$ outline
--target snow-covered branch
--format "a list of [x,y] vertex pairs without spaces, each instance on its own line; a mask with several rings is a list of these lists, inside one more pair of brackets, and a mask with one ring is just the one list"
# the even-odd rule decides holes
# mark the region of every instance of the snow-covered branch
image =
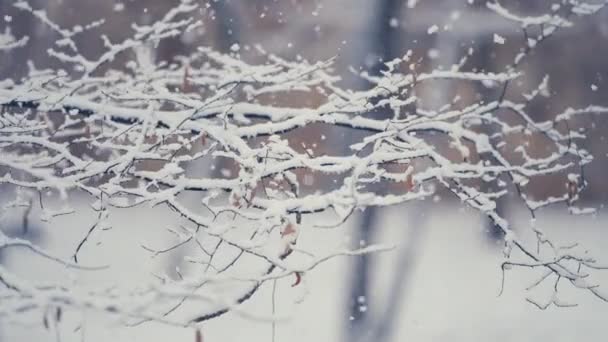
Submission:
[[[55,257],[25,240],[12,240],[0,234],[0,248],[26,248],[44,258],[81,272],[94,272],[79,264],[78,253],[87,248],[86,240],[108,215],[107,208],[164,207],[182,219],[173,227],[177,240],[168,246],[144,247],[154,256],[194,245],[199,255],[190,259],[202,269],[199,278],[164,279],[116,294],[110,290],[87,290],[56,284],[38,284],[21,279],[5,267],[0,267],[0,281],[3,285],[0,317],[46,307],[108,312],[140,321],[150,320],[186,326],[235,310],[247,315],[238,306],[253,295],[264,282],[314,271],[316,266],[333,257],[375,252],[384,249],[372,247],[320,256],[297,242],[300,235],[322,226],[314,215],[330,213],[339,226],[358,210],[373,206],[386,206],[420,200],[446,190],[489,217],[505,234],[506,257],[518,250],[517,262],[508,258],[503,267],[521,266],[545,268],[549,273],[607,300],[595,286],[584,283],[587,272],[597,269],[593,259],[577,257],[558,247],[550,258],[518,237],[507,220],[496,211],[496,201],[514,190],[531,213],[549,205],[562,202],[575,214],[591,211],[577,206],[578,195],[588,186],[583,169],[594,157],[582,146],[586,136],[577,126],[577,117],[608,113],[607,107],[571,108],[545,121],[534,120],[529,105],[534,98],[546,95],[549,78],[525,96],[507,96],[507,89],[512,81],[526,76],[518,67],[530,51],[559,28],[571,27],[570,17],[592,15],[603,6],[568,0],[542,17],[519,17],[497,2],[488,4],[490,10],[522,27],[528,40],[520,53],[502,74],[454,69],[419,73],[410,55],[388,62],[383,76],[360,75],[373,85],[369,90],[346,90],[332,69],[335,58],[320,62],[290,61],[260,51],[266,61],[258,64],[245,62],[237,53],[222,54],[204,46],[170,64],[151,62],[140,56],[141,50],[199,25],[188,15],[198,9],[195,1],[186,1],[149,26],[133,26],[133,36],[115,44],[102,35],[105,51],[92,59],[81,54],[74,37],[88,30],[103,29],[103,21],[68,29],[54,23],[44,11],[33,9],[26,1],[17,1],[14,6],[33,15],[59,36],[49,52],[63,67],[31,70],[23,80],[0,80],[0,184],[8,189],[53,194],[64,204],[60,210],[41,205],[41,215],[48,219],[75,211],[72,196],[86,197],[98,213],[97,220],[74,248],[71,261]],[[476,85],[501,84],[505,89],[500,97],[457,99],[434,110],[422,107],[416,91],[422,86],[446,81]],[[561,177],[564,185],[563,196],[540,199],[532,198],[526,188],[530,180],[550,175]],[[324,137],[335,126],[362,133],[347,154]],[[165,318],[185,301],[206,302],[203,311],[182,320]],[[259,260],[261,267],[243,275],[235,266],[244,258]],[[222,282],[241,284],[235,295],[227,297],[213,287]],[[292,135],[300,131],[318,135],[320,140],[301,146]],[[18,49],[32,41],[3,38],[0,50]],[[544,151],[533,150],[519,141],[532,137],[543,140]],[[236,251],[231,261],[218,263],[214,257],[226,249]],[[186,193],[198,196],[196,206],[184,199]],[[297,106],[298,99],[311,99],[311,105]],[[535,27],[540,29],[534,37],[528,32]]]

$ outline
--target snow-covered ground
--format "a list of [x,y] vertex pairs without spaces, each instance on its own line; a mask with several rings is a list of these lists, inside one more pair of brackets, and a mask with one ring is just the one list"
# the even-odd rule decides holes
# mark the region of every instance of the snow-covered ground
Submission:
[[[525,269],[507,270],[504,293],[500,296],[502,249],[500,245],[493,246],[482,233],[482,224],[478,214],[470,210],[446,205],[390,208],[383,212],[378,241],[398,242],[398,246],[408,246],[407,237],[412,236],[412,223],[418,224],[417,253],[412,261],[414,268],[408,271],[407,292],[403,299],[394,341],[574,341],[584,336],[587,342],[605,341],[608,334],[608,304],[583,291],[574,289],[564,282],[560,288],[561,299],[579,305],[571,308],[550,307],[543,312],[524,300],[530,296],[541,302],[551,295],[551,287],[544,287],[530,293],[525,290],[539,273]],[[276,341],[340,341],[344,324],[349,258],[341,258],[327,262],[305,277],[306,286],[291,287],[292,279],[279,282],[276,295],[277,315],[289,314],[289,320],[277,323]],[[141,244],[153,245],[167,239],[165,228],[173,217],[159,209],[114,210],[111,217],[114,228],[94,235],[81,255],[82,262],[90,264],[100,261],[111,264],[111,271],[86,276],[88,282],[114,282],[125,285],[136,283],[159,271],[158,260],[150,260],[150,254],[141,248]],[[157,324],[145,324],[132,328],[120,327],[117,319],[93,313],[84,313],[84,328],[74,331],[80,317],[68,314],[60,328],[61,341],[194,341],[193,331]],[[535,224],[559,242],[578,241],[594,256],[608,265],[608,216],[601,213],[594,217],[569,216],[565,210],[552,209],[541,213]],[[271,341],[271,324],[266,321],[257,321],[234,314],[228,314],[203,325],[204,342]],[[47,229],[44,246],[59,255],[69,257],[94,216],[91,211],[88,217],[56,219]],[[368,300],[370,313],[382,311],[390,277],[399,271],[396,260],[399,251],[377,254],[374,260],[374,293]],[[54,341],[56,333],[44,330],[39,314],[30,316],[28,325],[5,319],[0,327],[0,341]],[[56,279],[58,272],[53,265],[23,252],[12,251],[3,262],[31,279]],[[306,230],[298,243],[305,245],[314,244],[321,252],[342,245],[352,229],[352,223],[341,228],[328,231]],[[242,307],[247,311],[262,316],[271,314],[271,282]],[[516,229],[524,236],[532,223],[523,211],[514,210],[511,216]],[[603,282],[603,290],[608,292],[608,270],[596,280]],[[413,220],[411,215],[423,215],[422,219]],[[299,304],[307,287],[309,292]]]

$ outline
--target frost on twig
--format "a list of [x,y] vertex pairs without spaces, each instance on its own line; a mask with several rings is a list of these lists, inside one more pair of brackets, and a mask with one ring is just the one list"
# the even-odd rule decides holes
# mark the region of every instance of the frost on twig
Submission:
[[[142,245],[153,257],[192,245],[199,254],[187,260],[201,268],[196,277],[180,276],[179,281],[160,277],[158,282],[117,293],[109,289],[90,291],[25,281],[2,266],[0,280],[4,286],[0,316],[47,307],[96,310],[121,315],[134,324],[148,320],[187,326],[233,311],[252,317],[239,306],[267,282],[312,272],[316,266],[331,258],[386,250],[376,246],[318,256],[297,239],[315,226],[329,228],[343,224],[356,210],[374,206],[389,206],[423,199],[445,189],[465,203],[485,214],[504,232],[506,257],[516,249],[521,260],[506,259],[502,270],[515,266],[541,268],[548,273],[542,279],[566,280],[606,301],[597,286],[584,283],[588,272],[599,268],[593,259],[579,257],[552,245],[542,232],[536,232],[540,246],[553,248],[552,258],[520,239],[496,210],[496,201],[514,189],[531,214],[554,203],[565,203],[573,214],[589,212],[576,206],[579,194],[587,185],[583,169],[594,157],[580,145],[587,136],[572,127],[578,116],[608,113],[608,108],[596,106],[567,110],[546,121],[536,121],[529,115],[529,102],[547,93],[548,77],[531,93],[512,98],[506,94],[512,80],[524,77],[518,65],[541,42],[559,29],[571,26],[570,17],[594,14],[600,7],[569,0],[550,14],[532,18],[518,16],[495,2],[487,7],[523,29],[527,43],[503,73],[485,73],[455,69],[419,73],[409,54],[389,62],[383,76],[360,75],[374,85],[364,92],[344,89],[332,70],[334,59],[317,62],[293,62],[262,52],[266,62],[251,65],[234,54],[221,54],[205,46],[171,64],[157,64],[141,55],[141,49],[199,25],[188,15],[198,8],[194,1],[184,1],[150,26],[133,26],[133,36],[117,43],[102,35],[105,51],[95,57],[81,55],[74,37],[86,30],[103,29],[103,20],[73,29],[64,29],[25,1],[17,1],[14,6],[33,15],[59,37],[48,53],[63,67],[37,70],[33,64],[23,81],[0,81],[0,183],[6,187],[54,194],[66,206],[58,210],[45,209],[46,217],[73,213],[70,196],[87,196],[98,216],[72,251],[71,261],[55,257],[25,241],[0,238],[0,249],[19,245],[66,267],[83,268],[78,257],[109,214],[108,208],[163,207],[176,213],[175,241],[164,246]],[[416,90],[420,85],[444,81],[503,85],[501,97],[456,101],[432,110],[420,106]],[[350,146],[350,155],[319,142],[314,148],[296,146],[289,140],[294,132],[313,127],[340,127],[365,134]],[[554,174],[565,175],[563,196],[538,200],[530,197],[525,189],[530,180]],[[186,301],[205,303],[205,309],[186,319],[173,319],[171,315]],[[542,138],[547,153],[532,152],[524,145],[511,145],[514,137]],[[257,260],[261,266],[245,275],[232,270],[245,258]],[[242,286],[231,297],[214,290],[219,283],[236,281]],[[290,106],[289,98],[308,96],[319,100],[314,106]],[[315,224],[316,213],[332,213],[336,222]],[[18,48],[29,42],[25,39],[2,42],[0,47]],[[223,160],[226,167],[215,174],[211,168],[215,160]],[[374,117],[375,112],[390,110],[394,115],[387,119]],[[186,194],[197,194],[196,207],[183,199]],[[216,255],[232,250],[230,260],[218,261]],[[564,306],[555,296],[550,303]]]

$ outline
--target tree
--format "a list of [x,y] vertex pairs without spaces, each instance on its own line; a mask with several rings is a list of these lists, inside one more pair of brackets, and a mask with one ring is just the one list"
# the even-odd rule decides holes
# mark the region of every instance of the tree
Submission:
[[[516,266],[543,269],[542,277],[537,283],[553,281],[556,293],[538,307],[569,305],[558,298],[557,285],[563,282],[608,301],[597,285],[586,280],[589,272],[603,268],[590,257],[552,242],[543,232],[535,228],[536,244],[520,238],[496,209],[496,201],[514,190],[531,214],[547,206],[564,202],[575,215],[593,211],[578,205],[579,194],[588,186],[584,168],[594,157],[580,145],[586,138],[579,117],[608,112],[607,107],[595,106],[566,110],[545,121],[535,121],[528,112],[532,100],[549,94],[549,76],[531,91],[512,84],[526,77],[521,64],[544,41],[576,20],[599,12],[605,4],[567,0],[554,3],[542,16],[524,17],[494,1],[486,5],[496,16],[510,21],[524,32],[523,48],[501,72],[465,70],[466,58],[453,68],[421,72],[421,60],[408,51],[401,57],[383,62],[381,74],[360,73],[373,86],[366,90],[345,90],[331,68],[336,58],[314,62],[303,60],[290,61],[258,49],[263,64],[248,63],[241,55],[239,44],[232,44],[226,54],[201,45],[193,54],[158,63],[147,57],[144,50],[203,25],[191,16],[201,9],[194,1],[184,0],[152,24],[133,25],[133,36],[119,41],[100,35],[105,51],[93,57],[81,51],[78,42],[103,29],[102,20],[66,29],[52,21],[44,10],[34,8],[25,1],[14,2],[14,7],[37,18],[60,38],[47,49],[54,62],[47,66],[30,65],[25,78],[0,80],[0,152],[0,181],[4,193],[12,197],[4,209],[36,203],[38,217],[50,222],[60,216],[78,214],[79,203],[86,201],[95,212],[95,220],[74,245],[69,258],[59,257],[27,240],[0,233],[0,249],[24,249],[61,266],[61,273],[76,275],[104,270],[104,260],[82,260],[92,235],[106,228],[115,209],[135,210],[147,206],[171,216],[174,241],[163,247],[143,246],[154,257],[194,245],[197,255],[188,259],[198,271],[173,278],[162,276],[133,288],[117,290],[110,283],[92,287],[80,281],[46,283],[25,278],[7,265],[0,266],[3,303],[0,316],[17,318],[25,312],[43,312],[43,326],[60,322],[64,312],[77,313],[85,309],[121,317],[129,324],[153,321],[197,329],[199,324],[234,310],[254,317],[240,307],[265,284],[289,277],[295,287],[320,264],[335,257],[363,255],[392,249],[390,245],[371,245],[319,254],[313,242],[300,240],[310,229],[329,229],[344,224],[357,210],[418,201],[445,191],[482,213],[504,234],[505,270]],[[303,147],[292,142],[294,132],[316,126],[338,127],[362,133],[347,153],[320,154],[324,140]],[[461,86],[499,87],[499,95],[461,96],[425,109],[417,94],[422,89],[447,80]],[[558,177],[564,185],[563,195],[540,200],[531,198],[527,185],[546,176]],[[15,37],[7,29],[0,40],[0,50],[10,53],[33,43],[28,37]],[[321,98],[320,105],[296,107],[288,103],[297,97]],[[544,151],[531,150],[513,139],[542,139]],[[312,177],[328,180],[332,186],[318,188],[306,180]],[[503,36],[494,35],[495,44],[504,44]],[[224,165],[219,172],[212,171],[215,164]],[[430,26],[429,35],[439,28]]]

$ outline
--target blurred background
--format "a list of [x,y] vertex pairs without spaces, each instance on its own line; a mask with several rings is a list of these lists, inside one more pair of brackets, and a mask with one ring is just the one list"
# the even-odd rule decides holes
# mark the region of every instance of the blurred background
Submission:
[[[608,304],[580,293],[564,291],[565,298],[580,305],[570,308],[552,308],[542,311],[526,302],[526,288],[534,278],[534,271],[517,270],[507,277],[505,293],[500,296],[502,244],[500,234],[479,215],[448,196],[439,195],[434,199],[400,208],[365,210],[328,236],[312,233],[308,238],[327,250],[346,240],[354,246],[385,241],[400,241],[397,249],[391,253],[358,257],[330,262],[306,278],[310,293],[301,305],[289,285],[278,290],[279,311],[293,311],[292,320],[278,324],[276,341],[477,341],[573,341],[584,329],[587,341],[604,341],[608,331],[604,323],[608,313]],[[344,88],[363,89],[370,86],[356,72],[381,73],[384,62],[411,52],[420,72],[450,68],[469,55],[463,69],[501,73],[513,60],[525,38],[519,27],[488,11],[484,0],[222,0],[201,2],[201,28],[149,48],[148,55],[154,62],[171,61],[204,45],[226,53],[237,54],[251,63],[264,62],[257,48],[290,59],[325,60],[336,56],[335,73],[342,77]],[[527,74],[506,95],[520,99],[521,94],[535,88],[547,73],[550,77],[550,95],[534,101],[530,115],[534,120],[546,120],[570,107],[584,107],[590,104],[608,106],[608,10],[583,21],[575,19],[575,26],[561,31],[538,47],[520,68]],[[580,241],[599,259],[608,261],[607,216],[601,211],[608,198],[606,129],[608,120],[595,116],[580,124],[591,128],[586,148],[597,158],[585,172],[590,185],[581,196],[581,202],[601,209],[592,217],[569,217],[564,206],[543,211],[536,222],[559,240]],[[76,39],[84,55],[97,55],[104,49],[98,37],[100,30],[116,42],[132,35],[131,25],[150,23],[177,4],[170,0],[30,0],[32,7],[46,10],[49,17],[62,26],[70,27],[104,18],[106,24]],[[19,79],[27,73],[29,61],[40,68],[58,65],[45,51],[58,36],[30,15],[13,9],[13,0],[0,0],[0,33],[10,26],[13,35],[33,37],[27,46],[10,53],[0,52],[0,79]],[[111,323],[92,315],[87,332],[65,332],[64,340],[192,341],[191,332],[160,326],[106,329]],[[205,341],[271,341],[269,323],[251,321],[231,314],[204,325]],[[468,84],[446,81],[421,90],[421,104],[426,108],[437,109],[457,96],[473,99],[496,98],[501,90],[489,84],[475,88]],[[58,251],[69,249],[70,244],[47,230],[51,229],[24,208],[11,212],[10,225],[1,227],[11,236],[21,236]],[[115,225],[122,227],[112,238],[131,242],[163,224],[160,213],[144,213],[138,222],[131,215],[115,212]],[[356,137],[342,131],[315,127],[294,133],[290,141],[297,148],[328,133],[333,147],[327,154],[343,153]],[[46,333],[34,323],[30,327],[4,322],[0,327],[0,341],[42,341]],[[546,13],[555,0],[508,0],[500,3],[517,13],[531,16]],[[564,175],[544,178],[528,187],[533,197],[541,198],[564,193]],[[514,198],[500,203],[501,212],[521,231],[530,226],[529,216]],[[108,256],[108,249],[99,248],[90,255],[121,260],[127,255],[133,262],[146,262],[144,253],[138,258],[128,244],[111,246],[116,255]],[[244,305],[267,314],[270,306],[270,289],[265,289]],[[39,267],[13,252],[0,254],[0,262],[33,270]],[[64,222],[65,235],[85,229],[87,217]],[[283,99],[295,107],[315,105],[320,99]],[[161,266],[173,269],[183,256],[174,256]],[[542,151],[542,142],[531,138],[521,142]],[[495,35],[505,38],[504,44],[496,44]]]

